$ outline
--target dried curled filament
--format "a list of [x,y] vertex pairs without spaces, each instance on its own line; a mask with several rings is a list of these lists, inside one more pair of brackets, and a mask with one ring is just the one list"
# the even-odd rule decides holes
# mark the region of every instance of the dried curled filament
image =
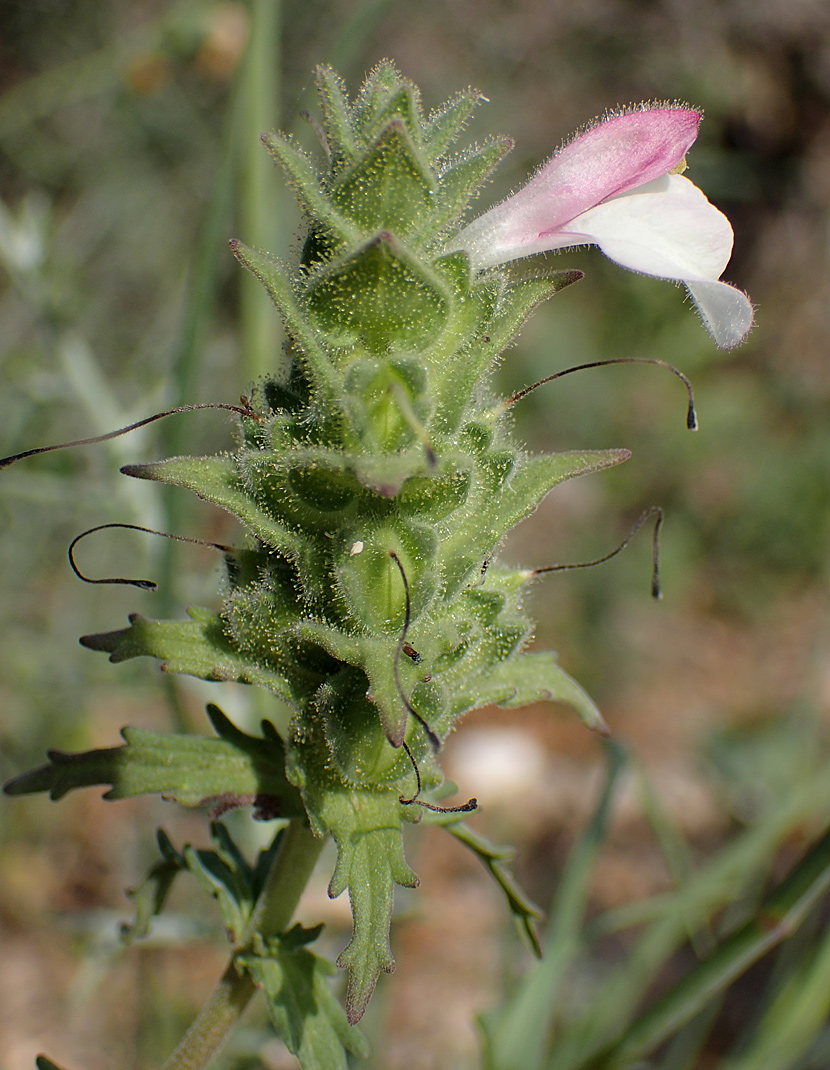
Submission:
[[634,357],[616,358],[585,363],[565,369],[544,378],[514,394],[504,402],[502,407],[506,409],[522,399],[536,389],[550,382],[575,372],[606,366],[622,364],[645,364],[654,365],[665,368],[674,374],[686,386],[688,401],[686,419],[686,428],[695,432],[699,427],[694,402],[693,390],[689,379],[678,369],[673,365],[663,360],[656,358]]
[[395,551],[390,551],[389,556],[395,563],[400,573],[404,587],[405,601],[405,614],[404,625],[395,650],[393,671],[396,687],[402,702],[407,712],[417,720],[425,730],[433,750],[437,752],[440,748],[440,740],[423,718],[411,704],[404,691],[400,678],[400,658],[406,647],[412,649],[407,642],[407,636],[411,620],[411,601],[408,581],[402,564]]
[[181,542],[204,546],[229,554],[235,553],[234,548],[229,546],[199,539],[160,531],[135,524],[114,522],[95,526],[81,533],[73,539],[68,549],[69,563],[76,576],[84,582],[92,584],[117,584],[134,586],[142,590],[157,590],[157,585],[154,580],[142,579],[134,579],[121,577],[91,578],[83,574],[77,566],[74,555],[75,547],[81,540],[98,531],[109,529],[124,529],[138,531]]
[[261,421],[261,416],[253,410],[248,399],[243,397],[240,405],[224,403],[203,403],[183,405],[160,412],[113,431],[101,435],[35,448],[2,458],[0,458],[0,470],[26,458],[54,451],[105,442],[121,436],[166,417],[181,413],[206,409],[219,409],[236,413],[245,418]]
[[[394,551],[390,551],[390,556],[397,566],[403,582],[405,598],[405,616],[403,629],[399,638],[394,657],[394,678],[399,695],[405,708],[423,727],[433,748],[437,752],[440,747],[440,740],[424,719],[413,707],[405,693],[400,678],[399,666],[401,653],[405,654],[416,662],[420,661],[420,654],[406,641],[411,619],[411,603],[409,586],[405,571],[399,558]],[[475,811],[478,801],[474,798],[462,805],[453,807],[443,807],[419,799],[422,789],[420,770],[416,760],[408,744],[403,740],[401,744],[411,762],[416,778],[416,792],[410,797],[400,796],[399,801],[404,805],[417,805],[437,813],[463,813]]]
[[399,796],[399,802],[404,805],[418,805],[435,813],[467,813],[474,812],[478,806],[476,798],[471,798],[466,804],[450,807],[444,807],[424,801],[419,798],[422,788],[420,772],[417,762],[408,745],[403,741],[402,746],[411,761],[416,778],[416,790],[413,796],[409,798]]
[[586,562],[559,564],[529,570],[529,575],[534,576],[548,573],[593,567],[612,558],[622,551],[645,523],[652,517],[656,517],[653,531],[652,544],[652,580],[651,589],[652,597],[657,600],[661,599],[659,537],[663,519],[663,509],[658,506],[652,506],[643,512],[621,543],[608,553],[598,558]]

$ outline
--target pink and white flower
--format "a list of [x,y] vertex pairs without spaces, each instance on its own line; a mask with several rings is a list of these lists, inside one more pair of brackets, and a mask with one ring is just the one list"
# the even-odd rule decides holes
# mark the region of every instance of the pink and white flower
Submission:
[[679,173],[685,166],[685,155],[697,136],[701,113],[684,106],[644,106],[638,110],[607,117],[562,147],[521,189],[465,227],[447,246],[447,251],[467,251],[475,271],[536,253],[585,244],[595,244],[612,260],[633,271],[681,282],[687,287],[705,325],[720,348],[731,348],[742,341],[753,324],[753,307],[744,293],[719,279],[732,255],[733,231],[726,217],[708,201],[703,193]]

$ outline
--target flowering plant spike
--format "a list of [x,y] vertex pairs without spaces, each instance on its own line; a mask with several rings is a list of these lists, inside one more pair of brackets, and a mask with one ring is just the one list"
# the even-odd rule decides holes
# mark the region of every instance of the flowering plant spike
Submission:
[[[281,844],[248,869],[220,826],[214,828],[215,853],[178,851],[163,837],[162,860],[138,898],[137,934],[163,902],[173,873],[189,871],[215,891],[234,942],[234,966],[221,983],[235,987],[222,1005],[241,1006],[256,986],[265,992],[276,1029],[305,1066],[346,1067],[344,1049],[364,1050],[356,1030],[380,972],[394,968],[389,936],[394,886],[418,883],[403,854],[402,830],[421,821],[440,822],[482,857],[528,931],[536,913],[503,867],[503,855],[462,825],[463,813],[438,807],[446,794],[436,752],[463,714],[487,703],[512,708],[543,700],[570,704],[589,728],[606,731],[594,703],[547,652],[526,649],[533,626],[519,603],[531,573],[495,561],[500,541],[560,482],[626,461],[626,449],[529,455],[515,444],[505,406],[491,396],[487,376],[534,306],[581,278],[580,272],[540,269],[515,276],[497,265],[528,253],[592,240],[625,266],[686,281],[719,343],[733,344],[749,325],[728,310],[744,297],[718,281],[732,240],[729,224],[676,170],[696,135],[699,114],[687,109],[655,107],[610,118],[569,143],[516,195],[463,228],[461,215],[511,143],[495,137],[456,154],[451,149],[482,97],[469,89],[426,116],[415,87],[387,61],[372,71],[353,103],[329,68],[317,70],[325,142],[322,165],[281,133],[263,139],[294,191],[306,217],[307,234],[298,263],[292,266],[234,240],[232,252],[272,296],[288,334],[286,370],[260,383],[240,417],[240,444],[231,453],[127,465],[124,474],[187,489],[236,516],[247,533],[246,544],[225,553],[227,580],[219,609],[192,608],[186,621],[154,621],[135,614],[125,629],[84,637],[84,644],[119,661],[148,654],[169,671],[263,687],[292,709],[291,729],[284,739],[266,722],[261,739],[238,731],[214,706],[208,709],[218,740],[125,730],[125,746],[79,755],[51,754],[51,764],[13,780],[10,793],[49,790],[54,797],[91,783],[110,783],[113,799],[152,790],[214,812],[245,804],[289,827]],[[287,929],[294,904],[324,838],[331,836],[338,850],[329,895],[349,892],[355,929],[337,963],[347,969],[346,1018],[327,994],[326,964],[307,949],[318,930]],[[192,1049],[214,1026],[191,1030],[175,1067],[202,1065]],[[216,874],[234,873],[216,893]]]

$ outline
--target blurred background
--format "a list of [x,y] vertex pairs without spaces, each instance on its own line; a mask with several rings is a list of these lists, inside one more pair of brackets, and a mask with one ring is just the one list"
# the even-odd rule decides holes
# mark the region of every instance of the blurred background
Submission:
[[[830,226],[830,9],[824,0],[290,0],[151,2],[147,0],[0,0],[0,454],[104,432],[180,402],[235,401],[280,352],[277,317],[247,284],[226,246],[232,236],[292,256],[300,222],[257,133],[279,125],[313,149],[314,65],[332,63],[355,93],[366,70],[388,55],[419,85],[428,110],[471,83],[489,98],[469,130],[472,138],[507,132],[517,145],[479,201],[483,209],[511,190],[572,131],[606,109],[644,100],[684,100],[706,111],[688,174],[732,220],[736,249],[724,277],[751,294],[759,321],[746,345],[731,354],[717,351],[679,288],[625,272],[592,250],[556,254],[556,267],[581,267],[587,277],[538,310],[498,370],[497,387],[507,393],[572,364],[626,355],[669,359],[694,380],[701,431],[685,431],[685,394],[672,376],[652,367],[615,367],[581,373],[537,390],[515,408],[518,430],[530,449],[631,448],[627,465],[559,487],[505,545],[504,557],[530,566],[591,560],[613,548],[646,506],[663,506],[663,603],[649,599],[650,539],[644,530],[623,554],[595,568],[544,577],[530,594],[540,645],[558,650],[564,667],[589,690],[638,771],[623,787],[591,889],[590,911],[612,910],[670,889],[674,880],[635,785],[647,783],[692,860],[701,863],[826,767],[830,684]],[[4,779],[43,762],[45,750],[117,745],[121,725],[206,730],[203,703],[213,699],[241,721],[250,714],[243,689],[166,681],[149,661],[115,666],[76,645],[79,634],[122,627],[128,612],[178,616],[184,603],[215,604],[219,564],[208,550],[172,548],[131,532],[103,532],[78,551],[79,565],[95,575],[154,576],[161,592],[82,585],[69,571],[64,550],[75,535],[91,525],[120,520],[222,541],[235,535],[218,511],[118,475],[121,463],[230,448],[234,430],[220,412],[185,414],[113,442],[24,461],[0,476],[0,771]],[[54,804],[43,798],[0,802],[0,1062],[5,1070],[30,1070],[41,1049],[71,1068],[148,1070],[163,1060],[219,973],[225,952],[215,916],[188,914],[187,888],[149,941],[122,951],[116,926],[131,910],[123,889],[135,885],[154,858],[152,827],[162,823],[176,843],[207,841],[205,818],[151,800],[107,806],[93,789]],[[399,895],[395,977],[383,980],[366,1019],[379,1068],[421,1070],[479,1066],[475,1016],[496,1005],[529,962],[484,871],[448,838],[431,829],[411,843],[411,860],[423,880],[417,896]],[[514,871],[545,910],[569,848],[597,799],[603,746],[561,709],[474,713],[447,748],[446,765],[464,795],[481,799],[477,828],[517,848]],[[225,1056],[228,1068],[294,1066],[268,1034],[254,1013]],[[799,814],[766,859],[772,874],[828,821],[827,803]],[[696,1066],[716,1066],[744,1014],[752,979],[725,1010]],[[347,904],[325,900],[323,872],[306,920],[326,918],[333,951],[346,943]]]

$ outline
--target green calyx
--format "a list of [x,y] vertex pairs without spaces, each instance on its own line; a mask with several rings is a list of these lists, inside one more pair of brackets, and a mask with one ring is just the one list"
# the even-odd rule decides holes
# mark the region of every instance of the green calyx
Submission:
[[[189,622],[156,622],[134,617],[127,629],[83,640],[118,661],[141,655],[157,656],[170,671],[263,685],[293,709],[292,731],[284,743],[285,798],[299,796],[314,833],[333,836],[339,853],[330,893],[350,892],[356,931],[340,962],[349,968],[348,1020],[360,1017],[379,973],[393,966],[388,940],[393,885],[417,882],[402,855],[401,828],[426,813],[414,802],[416,769],[426,797],[440,788],[442,778],[431,741],[445,739],[464,712],[491,703],[510,708],[545,699],[570,703],[590,728],[604,729],[599,712],[549,653],[525,651],[532,626],[519,604],[529,574],[490,563],[502,539],[560,482],[625,461],[626,450],[528,456],[513,443],[507,418],[487,390],[487,376],[534,306],[580,277],[573,271],[513,279],[505,272],[472,277],[465,253],[444,254],[445,243],[461,227],[461,214],[511,143],[497,138],[453,156],[451,149],[481,97],[468,89],[431,116],[424,116],[417,91],[389,62],[372,72],[353,103],[331,69],[317,71],[325,142],[321,165],[281,134],[263,138],[307,216],[308,232],[300,262],[291,270],[268,254],[233,241],[233,253],[266,287],[283,319],[288,339],[286,372],[258,385],[236,452],[216,457],[180,457],[124,468],[127,475],[186,488],[238,517],[248,534],[247,546],[226,556],[228,583],[220,612],[194,610]],[[256,967],[258,982],[267,985],[295,960],[277,958]],[[261,763],[243,784],[249,792],[271,781]]]

